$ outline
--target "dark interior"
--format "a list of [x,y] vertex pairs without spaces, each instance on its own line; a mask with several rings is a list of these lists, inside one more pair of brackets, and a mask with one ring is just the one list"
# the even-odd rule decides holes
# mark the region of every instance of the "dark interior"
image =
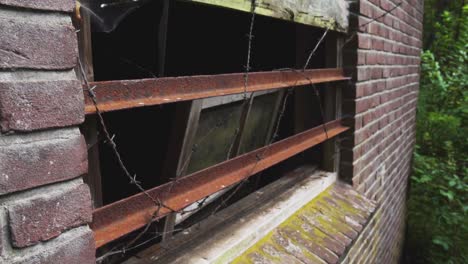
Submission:
[[[250,14],[233,10],[184,2],[174,1],[170,4],[165,65],[165,75],[174,76],[244,72],[246,60]],[[92,35],[94,72],[95,80],[107,80],[153,78],[160,74],[158,67],[158,41],[159,18],[162,13],[162,1],[149,1],[124,17],[111,32],[102,32],[98,20],[93,21],[94,31]],[[167,144],[176,105],[150,107],[114,112],[105,114],[106,123],[115,135],[120,150],[132,173],[135,173],[145,187],[153,187],[163,182],[158,176],[162,173],[164,158],[167,153]],[[300,61],[304,61],[313,45],[321,35],[322,30],[267,17],[257,16],[255,21],[251,63],[252,71],[265,71],[287,68],[301,68]],[[136,188],[128,184],[128,180],[122,173],[111,151],[104,143],[100,147],[101,168],[104,205],[139,192]],[[285,138],[294,134],[293,101],[294,96],[290,95],[286,105],[285,114],[281,122],[278,139]],[[316,53],[311,61],[311,68],[324,67],[325,58],[322,46]],[[310,49],[306,48],[296,49],[296,32],[307,35],[307,39],[310,43]],[[319,113],[318,102],[315,94],[311,94],[310,113]],[[308,124],[309,128],[321,123],[320,115],[316,116],[317,124]],[[309,86],[295,89],[313,89]]]
[[[245,72],[250,14],[233,10],[185,2],[171,1],[168,24],[165,76],[178,76]],[[118,25],[113,32],[102,32],[96,31],[92,33],[94,71],[96,80],[110,80],[133,79],[159,77],[158,60],[158,26],[162,8],[161,1],[149,1],[148,3],[128,14]],[[254,38],[251,53],[251,71],[266,71],[285,68],[302,68],[302,65],[296,65],[296,61],[303,61],[323,32],[321,29],[291,23],[269,17],[257,16],[253,32]],[[306,48],[303,52],[296,51],[296,30],[304,31],[310,41],[310,48]],[[323,45],[316,53],[310,64],[310,68],[319,68],[324,67]]]
[[[251,15],[247,13],[215,7],[176,1],[171,1],[169,13],[166,57],[164,73],[159,67],[161,63],[158,48],[161,42],[158,38],[159,20],[162,13],[162,1],[150,1],[126,15],[111,32],[103,32],[99,27],[99,22],[95,20],[92,35],[94,74],[95,81],[149,78],[155,78],[163,76],[178,76],[245,72],[249,26]],[[136,174],[143,187],[147,189],[165,183],[160,176],[163,172],[176,110],[177,104],[161,105],[113,112],[104,114],[106,124],[115,137],[122,158],[132,174]],[[257,15],[253,34],[251,71],[268,71],[277,69],[294,68],[301,69],[308,54],[322,34],[324,30]],[[119,166],[116,158],[105,141],[102,131],[98,131],[99,143],[100,169],[102,177],[103,204],[111,203],[140,192],[135,186],[131,185]],[[286,172],[306,162],[320,164],[321,154],[321,147],[317,146],[252,177],[245,185],[242,191],[230,199],[227,205],[275,180]],[[287,98],[276,141],[295,135],[294,104],[294,93],[301,89],[310,91],[306,94],[311,99],[307,111],[313,114],[313,122],[309,122],[305,125],[307,129],[322,124],[319,102],[324,97],[318,98],[313,87],[309,85],[293,89]],[[325,59],[324,45],[320,46],[312,59],[309,68],[325,68]],[[187,223],[198,221],[209,215],[209,208],[193,216]],[[300,47],[295,44],[299,31],[302,36]],[[320,92],[324,87],[317,86]]]
[[[111,132],[122,158],[130,173],[137,176],[137,180],[141,182],[142,187],[146,189],[162,184],[161,176],[165,159],[168,149],[168,139],[170,135],[170,130],[174,113],[175,105],[171,104],[168,105],[158,106],[106,113],[104,115],[107,128]],[[130,181],[119,166],[118,161],[111,148],[106,142],[101,130],[98,130],[100,141],[99,149],[102,185],[103,201],[104,205],[124,198],[140,192]]]

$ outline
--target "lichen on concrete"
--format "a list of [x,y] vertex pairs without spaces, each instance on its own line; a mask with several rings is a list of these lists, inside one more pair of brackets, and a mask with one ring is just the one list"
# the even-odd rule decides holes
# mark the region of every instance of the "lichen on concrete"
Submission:
[[[348,2],[344,0],[256,0],[255,13],[261,15],[272,17],[295,22],[334,30],[344,32],[348,31]],[[247,12],[251,12],[251,0],[187,0],[189,1],[218,6]]]
[[338,263],[341,258],[353,241],[358,238],[358,233],[368,221],[375,209],[375,204],[358,193],[353,191],[351,187],[335,183],[310,202],[303,207],[238,257],[231,263]]

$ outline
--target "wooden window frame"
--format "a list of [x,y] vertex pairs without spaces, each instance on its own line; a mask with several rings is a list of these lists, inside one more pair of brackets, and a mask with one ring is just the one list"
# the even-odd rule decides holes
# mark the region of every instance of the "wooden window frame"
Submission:
[[[176,162],[165,162],[163,177],[169,178],[186,176],[182,163],[190,158],[190,154],[197,129],[201,111],[206,108],[224,104],[237,100],[240,93],[236,90],[226,97],[227,101],[219,101],[221,97],[212,97],[213,93],[208,95],[199,94],[194,96],[189,94],[178,104],[176,112],[176,122],[173,128],[174,133],[170,140],[171,144],[177,146],[167,153],[168,159]],[[340,124],[342,100],[341,91],[343,85],[335,83],[326,85],[324,107],[325,120],[330,130],[330,135],[318,132],[319,127],[308,130],[299,135],[310,134],[309,138],[293,136],[277,143],[282,144],[289,140],[296,143],[294,150],[280,158],[274,158],[274,153],[262,170],[297,154],[298,150],[307,149],[324,141],[323,160],[322,166],[326,171],[338,172],[339,158],[339,151],[335,136],[349,129]],[[108,231],[120,229],[113,228],[109,229],[107,223],[102,223],[102,216],[113,206],[121,206],[124,201],[120,201],[100,208],[102,204],[101,179],[99,168],[99,155],[96,143],[97,139],[96,120],[94,116],[93,107],[87,100],[87,115],[91,117],[84,126],[84,132],[86,140],[89,144],[89,171],[85,179],[90,186],[95,208],[94,219],[92,227],[96,235],[96,244],[98,248],[141,227],[141,221],[136,225],[116,234]],[[82,12],[81,29],[78,34],[80,59],[88,81],[93,81],[93,70],[90,25],[89,15]],[[337,34],[333,34],[327,38],[327,67],[332,67],[338,69],[342,66],[341,46],[343,41],[342,37]],[[264,87],[248,92],[255,93],[261,94],[279,91],[278,99],[274,107],[275,113],[270,121],[269,137],[271,137],[273,124],[277,117],[278,109],[284,96],[284,89],[292,86],[308,84],[309,80],[299,80],[304,78],[298,75],[295,85],[288,84],[278,87],[278,84]],[[300,93],[295,93],[296,106],[295,113],[296,127],[298,131],[304,130],[299,121],[304,118],[311,118],[306,110],[307,102],[303,100],[306,96]],[[207,168],[208,171],[214,167],[219,168],[233,164],[238,160],[259,150],[253,151],[235,158],[239,153],[240,143],[242,139],[242,128],[236,144],[236,150],[229,161]],[[167,216],[163,233],[170,236],[175,224],[175,213],[163,212],[160,217]],[[249,102],[243,112],[243,125],[248,119],[252,102]],[[319,81],[319,83],[349,80],[340,70],[342,74],[339,78]],[[162,58],[164,58],[165,48],[165,42],[159,44],[159,51]],[[298,29],[297,38],[307,37]],[[303,64],[302,58],[297,57],[297,67]],[[154,101],[146,105],[154,105],[166,102]],[[130,104],[127,108],[140,107],[140,105]],[[164,61],[160,61],[160,68],[164,69]],[[123,200],[134,199],[141,193]],[[162,34],[166,36],[167,27]],[[302,142],[308,142],[306,148]],[[198,172],[190,175],[202,175]],[[124,215],[125,211],[120,216]]]

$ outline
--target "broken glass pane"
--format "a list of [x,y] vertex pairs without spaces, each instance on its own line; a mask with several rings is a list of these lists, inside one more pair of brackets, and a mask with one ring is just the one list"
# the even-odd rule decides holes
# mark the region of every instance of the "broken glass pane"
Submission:
[[277,112],[277,104],[279,92],[258,96],[254,98],[248,118],[244,128],[244,134],[240,149],[240,154],[246,153],[266,145],[270,140],[272,130]]
[[239,125],[239,121],[242,109],[242,102],[238,102],[202,110],[198,127],[195,139],[194,149],[189,163],[187,172],[188,174],[203,169],[221,162],[227,160],[231,148]]

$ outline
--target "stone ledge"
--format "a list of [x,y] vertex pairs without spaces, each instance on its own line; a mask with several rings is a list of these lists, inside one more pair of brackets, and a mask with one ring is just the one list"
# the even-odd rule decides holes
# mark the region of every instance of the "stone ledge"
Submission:
[[[156,245],[140,253],[135,257],[127,261],[127,264],[144,263],[152,263],[156,260],[161,263],[228,263],[264,237],[311,200],[335,182],[337,174],[318,171],[313,167],[305,166],[295,170],[269,185],[255,192],[220,212],[180,233],[163,245]],[[173,250],[164,250],[168,248]]]
[[247,250],[231,263],[291,263],[290,259],[306,263],[339,263],[341,259],[367,223],[376,207],[374,203],[358,193],[351,187],[342,183],[336,183],[299,210],[252,247]]
[[183,232],[180,233],[163,245],[157,245],[143,251],[127,261],[126,264],[148,264],[157,261],[163,263],[288,263],[339,263],[367,224],[377,205],[358,193],[349,185],[335,181],[336,175],[302,167],[268,186],[248,196],[230,207]]

